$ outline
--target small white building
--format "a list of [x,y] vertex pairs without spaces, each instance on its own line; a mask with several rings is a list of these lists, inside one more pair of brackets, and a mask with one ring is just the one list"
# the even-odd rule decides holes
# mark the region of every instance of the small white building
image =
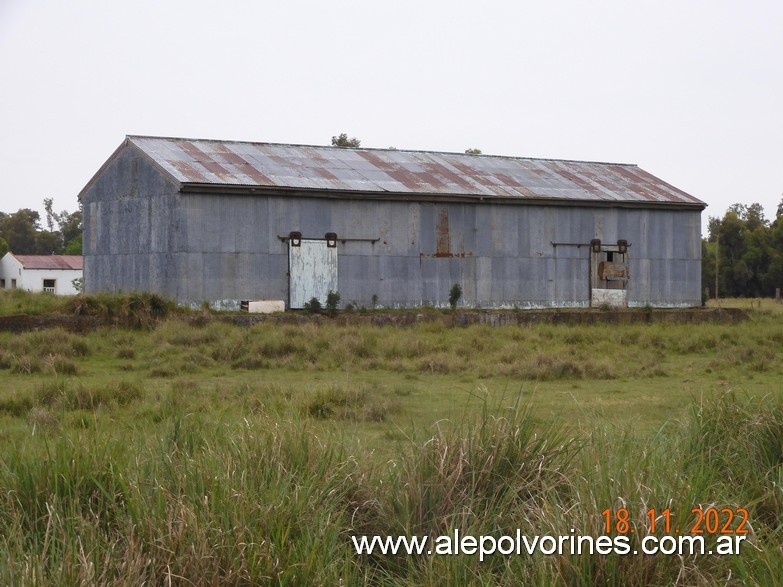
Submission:
[[79,255],[17,255],[9,252],[0,259],[0,289],[23,289],[33,292],[46,292],[58,295],[74,295],[80,292],[74,287],[73,281],[83,277],[83,257]]

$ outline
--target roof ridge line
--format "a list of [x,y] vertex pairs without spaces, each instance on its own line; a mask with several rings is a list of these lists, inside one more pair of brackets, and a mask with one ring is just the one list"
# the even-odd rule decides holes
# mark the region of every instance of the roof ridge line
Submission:
[[635,163],[627,163],[603,161],[545,157],[537,157],[489,154],[469,154],[464,152],[417,149],[366,147],[339,147],[331,145],[320,145],[296,143],[285,143],[262,141],[179,137],[152,135],[126,135],[126,139],[130,140],[137,139],[146,139],[170,141],[179,141],[217,143],[231,143],[251,145],[260,145],[284,147],[299,147],[323,149],[333,149],[357,151],[370,151],[390,153],[396,152],[445,155],[455,155],[465,157],[473,157],[513,160],[541,161],[571,163],[579,163],[610,166],[633,167],[640,167]]

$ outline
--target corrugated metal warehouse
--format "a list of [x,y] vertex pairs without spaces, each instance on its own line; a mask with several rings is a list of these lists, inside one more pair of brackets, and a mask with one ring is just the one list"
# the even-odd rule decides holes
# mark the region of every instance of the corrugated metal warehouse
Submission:
[[701,212],[706,204],[633,165],[428,152],[129,136],[80,193],[84,214],[84,274],[86,291],[153,291],[189,305],[207,301],[215,307],[237,308],[242,300],[284,300],[287,307],[299,308],[314,295],[323,301],[329,288],[339,292],[344,303],[387,306],[446,306],[452,285],[462,286],[461,306],[487,308],[588,307],[594,305],[681,307],[701,305]]

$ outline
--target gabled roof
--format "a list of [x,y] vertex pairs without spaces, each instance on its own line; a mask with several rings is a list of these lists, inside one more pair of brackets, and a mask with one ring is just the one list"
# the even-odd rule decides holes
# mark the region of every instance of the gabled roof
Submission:
[[83,270],[83,257],[79,255],[20,255],[14,254],[13,256],[20,262],[25,269],[66,270]]
[[454,196],[520,201],[529,200],[681,205],[704,208],[703,202],[646,172],[635,165],[578,161],[524,158],[408,150],[351,148],[137,136],[128,136],[126,142],[145,154],[161,169],[184,187],[193,186],[234,188],[304,190],[365,194],[369,198],[386,194],[411,197]]

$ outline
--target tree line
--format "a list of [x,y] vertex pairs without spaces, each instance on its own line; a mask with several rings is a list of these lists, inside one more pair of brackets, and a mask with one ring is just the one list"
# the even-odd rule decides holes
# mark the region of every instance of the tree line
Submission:
[[82,255],[82,210],[71,213],[67,211],[55,212],[53,198],[45,198],[43,202],[45,211],[45,225],[42,227],[42,218],[38,211],[27,208],[20,209],[13,213],[0,212],[0,256],[10,251],[16,254],[37,254],[46,255],[55,254]]
[[776,287],[783,289],[783,200],[777,208],[775,221],[766,220],[761,204],[735,204],[729,208],[722,218],[710,217],[708,226],[709,236],[702,240],[702,286],[709,289],[709,297],[714,298],[717,275],[719,297],[774,297]]

